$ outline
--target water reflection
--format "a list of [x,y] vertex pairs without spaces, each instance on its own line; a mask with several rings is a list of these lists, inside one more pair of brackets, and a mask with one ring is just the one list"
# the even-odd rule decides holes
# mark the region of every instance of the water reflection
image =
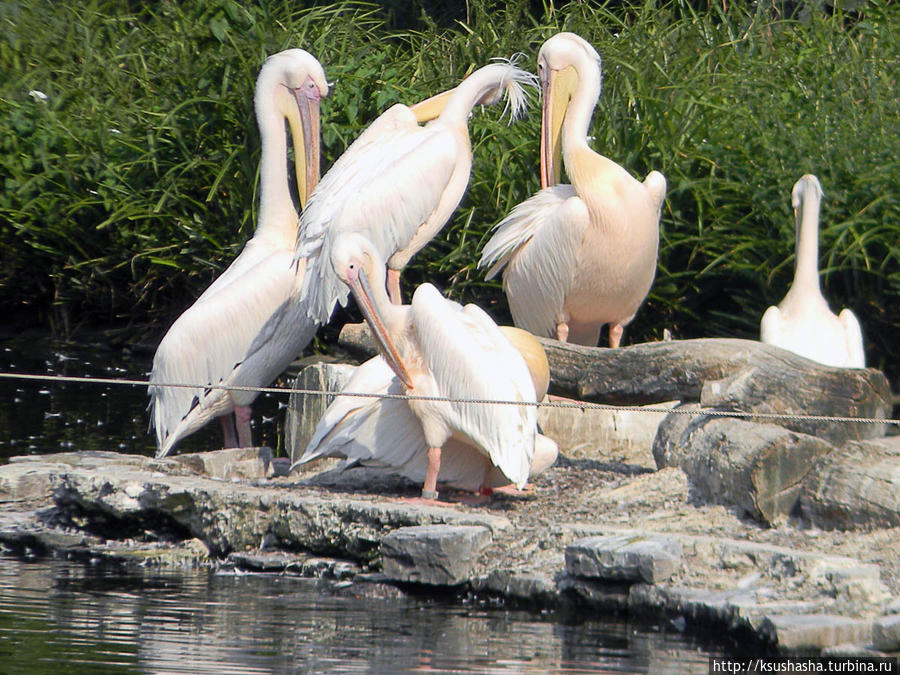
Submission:
[[461,607],[406,596],[372,600],[324,592],[312,580],[270,575],[228,575],[209,572],[168,572],[79,564],[56,560],[26,560],[0,555],[0,671],[14,672],[96,671],[100,666],[120,672],[239,673],[299,672],[360,673],[414,672],[445,673],[707,672],[707,653],[679,635],[637,631],[626,623],[587,621],[560,623],[553,617],[517,612]]
[[[149,431],[148,397],[146,386],[110,384],[33,381],[0,378],[0,400],[5,402],[0,408],[0,460],[16,455],[83,450],[105,450],[148,455],[155,453],[155,443]],[[5,341],[0,349],[0,372],[146,381],[152,360],[151,353],[132,353],[100,344],[82,345],[47,339]],[[287,395],[261,394],[254,407],[253,431],[256,442],[278,449],[280,445]],[[179,449],[194,451],[217,449],[223,447],[219,424],[210,424],[184,441]]]

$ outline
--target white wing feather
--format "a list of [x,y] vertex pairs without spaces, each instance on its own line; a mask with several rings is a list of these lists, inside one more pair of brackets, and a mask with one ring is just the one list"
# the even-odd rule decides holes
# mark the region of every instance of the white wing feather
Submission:
[[846,367],[852,367],[861,368],[865,367],[865,353],[861,326],[855,314],[850,309],[843,309],[838,317],[844,331],[847,351],[847,358]]
[[[296,257],[308,257],[307,271],[300,297],[309,297],[310,316],[323,323],[329,319],[336,302],[346,303],[348,291],[331,269],[330,253],[335,241],[347,232],[360,232],[373,243],[383,259],[387,260],[394,252],[405,247],[436,207],[453,171],[458,147],[454,135],[438,123],[419,128],[413,121],[412,127],[400,128],[396,125],[380,125],[391,129],[392,133],[366,136],[361,147],[351,147],[325,176],[317,187],[302,217]],[[409,189],[411,175],[416,177],[416,190]]]
[[[325,457],[340,457],[348,460],[344,467],[359,464],[390,469],[415,482],[424,481],[427,468],[427,445],[421,425],[405,400],[356,396],[337,396],[323,415],[306,450],[297,465]],[[443,447],[439,481],[461,489],[474,491],[482,487],[486,475],[489,488],[507,484],[509,480],[491,464],[490,460],[483,452],[459,439],[451,438]],[[361,365],[344,387],[344,391],[365,394],[402,393],[406,390],[382,357],[378,356]],[[552,446],[553,442],[536,435],[536,440]]]
[[[479,399],[534,402],[535,394],[527,368],[521,356],[486,315],[472,318],[473,311],[465,311],[458,304],[447,300],[430,284],[422,284],[415,292],[412,302],[413,327],[427,367],[441,396],[453,399]],[[526,481],[533,451],[536,425],[536,412],[533,406],[451,402],[441,407],[447,423],[457,436],[461,435],[483,450],[511,481],[522,487]],[[491,327],[486,332],[484,317]]]
[[[264,330],[289,293],[295,281],[290,252],[282,251],[270,255],[242,274],[241,283],[228,285],[228,294],[220,294],[224,286],[220,286],[216,293],[206,294],[178,318],[161,342],[156,353],[150,378],[151,422],[156,431],[160,452],[165,453],[179,440],[215,417],[233,411],[234,397],[229,397],[225,391],[209,389],[209,385],[225,384],[265,386],[299,353],[312,336],[315,326],[303,315],[293,314],[294,327],[282,337],[292,343],[304,342],[287,357],[282,354],[277,360],[258,348],[258,340],[271,338],[271,330]],[[256,396],[253,391],[237,396],[240,405],[249,405]],[[162,384],[197,384],[193,387],[166,387]],[[255,357],[241,370],[250,354]]]
[[503,284],[515,325],[539,336],[556,338],[556,324],[561,320],[566,298],[572,286],[576,269],[577,255],[587,229],[588,217],[584,204],[576,195],[571,185],[557,185],[542,190],[515,207],[506,218],[496,226],[495,233],[483,249],[479,267],[491,266],[485,278],[489,279],[505,266]]

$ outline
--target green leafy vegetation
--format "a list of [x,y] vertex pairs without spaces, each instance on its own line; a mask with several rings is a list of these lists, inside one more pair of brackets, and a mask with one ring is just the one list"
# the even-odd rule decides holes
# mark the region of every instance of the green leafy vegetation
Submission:
[[[255,224],[258,139],[252,106],[253,81],[266,55],[296,45],[319,57],[334,88],[322,106],[323,168],[327,168],[370,121],[394,102],[414,102],[451,86],[493,57],[524,53],[523,66],[533,70],[539,44],[558,30],[573,30],[592,42],[603,59],[604,87],[592,127],[593,147],[642,177],[653,168],[664,172],[670,185],[662,219],[659,270],[650,297],[626,332],[626,343],[657,339],[667,327],[678,337],[722,336],[755,338],[764,308],[781,300],[793,275],[794,222],[790,206],[791,185],[804,173],[816,173],[824,188],[820,258],[823,288],[834,309],[851,306],[863,322],[869,362],[900,378],[900,206],[898,192],[897,4],[873,0],[852,13],[808,8],[788,14],[781,3],[701,3],[682,0],[546,3],[469,1],[455,13],[345,2],[304,8],[289,2],[52,2],[0,2],[0,247],[0,305],[6,316],[68,332],[84,325],[155,321],[161,332],[237,254]],[[408,286],[430,279],[458,300],[479,302],[501,321],[509,316],[498,282],[485,282],[475,266],[490,229],[510,208],[537,190],[539,109],[536,102],[527,118],[511,125],[499,108],[477,111],[469,123],[475,160],[469,190],[451,224],[414,261],[404,277]]]

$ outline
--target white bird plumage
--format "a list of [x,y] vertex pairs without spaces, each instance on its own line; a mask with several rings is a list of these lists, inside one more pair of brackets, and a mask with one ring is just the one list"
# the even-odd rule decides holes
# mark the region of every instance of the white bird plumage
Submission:
[[[414,398],[403,401],[416,419],[428,448],[423,496],[434,491],[443,461],[442,447],[452,438],[462,441],[490,459],[483,468],[497,467],[508,482],[523,487],[530,472],[536,433],[536,409],[530,405],[494,405],[460,402],[467,400],[491,400],[535,402],[535,388],[525,360],[485,312],[474,305],[462,306],[445,298],[429,283],[416,288],[410,305],[395,305],[390,302],[385,287],[384,261],[374,245],[361,235],[353,233],[336,241],[331,253],[331,263],[338,278],[349,287],[370,326],[382,353],[404,389],[429,400]],[[395,425],[396,418],[382,416],[383,424]],[[376,387],[391,387],[391,382],[385,383],[382,370],[382,378]],[[414,446],[404,443],[396,449],[400,452]],[[402,465],[401,459],[393,458],[391,464]],[[405,460],[416,459],[410,453]],[[369,368],[377,373],[377,365]]]
[[[299,219],[290,191],[287,167],[286,120],[290,128],[295,150],[296,179],[302,207],[319,176],[319,100],[329,92],[324,72],[318,61],[303,49],[290,49],[269,57],[261,69],[256,83],[255,108],[261,139],[259,216],[256,231],[232,264],[169,329],[157,349],[150,378],[151,425],[156,431],[158,457],[166,456],[177,442],[215,418],[236,412],[239,444],[250,445],[249,406],[258,393],[250,391],[228,391],[203,385],[266,386],[294,359],[313,335],[317,326],[297,309],[290,324],[271,320],[275,311],[287,304],[297,280],[291,264]],[[273,335],[281,325],[290,325],[291,330]],[[267,342],[266,349],[252,348],[259,341]],[[169,387],[165,384],[192,384],[192,387]],[[234,442],[226,430],[226,443]]]
[[[405,400],[381,395],[403,395],[406,389],[381,356],[377,356],[359,366],[343,388],[347,394],[336,397],[318,423],[303,455],[295,462],[294,467],[325,457],[339,457],[347,460],[340,468],[344,469],[359,465],[388,469],[415,482],[423,482],[427,474],[427,444],[421,424]],[[507,485],[510,481],[482,452],[462,439],[452,437],[443,445],[438,481],[461,490],[475,491]],[[537,476],[554,462],[558,454],[556,443],[546,436],[536,434],[534,451],[528,477]],[[358,394],[373,394],[369,398]]]
[[858,319],[850,309],[844,309],[838,316],[833,313],[821,291],[818,267],[818,246],[820,205],[824,194],[817,178],[807,173],[796,182],[792,191],[792,205],[795,213],[796,229],[796,252],[794,281],[780,305],[768,307],[762,318],[760,340],[829,366],[859,368],[866,367],[862,332]]
[[[514,118],[525,105],[522,83],[533,83],[533,76],[508,62],[487,64],[464,79],[456,88],[413,107],[396,104],[372,123],[325,174],[302,217],[296,255],[298,260],[307,259],[307,271],[299,297],[310,299],[309,312],[318,322],[327,323],[337,302],[347,303],[348,289],[336,278],[329,262],[335,242],[349,232],[360,232],[369,239],[388,266],[388,281],[392,302],[400,303],[399,273],[409,260],[442,228],[459,203],[468,183],[472,159],[467,124],[468,116],[475,105],[496,103],[506,94]],[[422,127],[419,121],[432,120]]]
[[[591,117],[601,90],[600,57],[590,44],[573,33],[560,33],[546,41],[539,52],[538,65],[543,93],[541,144],[541,191],[513,209],[495,228],[495,233],[483,249],[479,267],[488,267],[488,280],[505,267],[503,285],[515,324],[537,335],[596,346],[602,325],[610,324],[610,346],[618,347],[624,326],[631,321],[650,289],[656,270],[660,212],[666,189],[665,176],[654,170],[640,183],[618,164],[590,149],[587,138]],[[561,155],[572,185],[559,184]]]

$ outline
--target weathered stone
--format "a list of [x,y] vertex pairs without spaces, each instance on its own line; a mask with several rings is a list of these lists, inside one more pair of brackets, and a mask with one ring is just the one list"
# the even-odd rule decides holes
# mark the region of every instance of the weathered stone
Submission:
[[844,659],[849,658],[882,658],[888,655],[884,653],[874,650],[867,645],[859,644],[846,643],[824,648],[821,652],[820,656],[825,657],[840,658]]
[[565,553],[566,571],[571,575],[578,577],[658,583],[667,579],[674,573],[681,561],[682,549],[678,542],[668,537],[649,534],[639,535],[616,535],[593,537],[578,540],[568,546]]
[[42,466],[30,463],[17,463],[0,466],[0,503],[7,502],[48,502],[52,495],[52,486],[49,474]]
[[620,581],[602,580],[564,576],[558,584],[559,591],[568,596],[575,596],[578,601],[604,613],[618,613],[627,611],[630,594],[630,587],[637,585],[630,582]]
[[900,651],[900,615],[894,614],[877,619],[873,622],[872,631],[872,643],[875,648],[882,651],[891,652]]
[[367,561],[376,557],[380,539],[386,532],[399,527],[436,523],[475,524],[492,529],[510,527],[507,519],[495,516],[463,513],[447,508],[425,507],[392,502],[369,501],[353,498],[299,494],[280,488],[258,487],[196,476],[170,475],[119,466],[116,471],[67,468],[63,471],[51,472],[55,500],[64,510],[74,506],[121,524],[179,530],[201,539],[218,555],[257,548],[272,535],[289,547],[315,552],[340,555]]
[[825,529],[838,529],[892,527],[900,526],[900,435],[882,439],[847,443],[842,448],[819,459],[804,486],[801,502],[802,515],[813,525]]
[[[293,384],[293,389],[308,392],[296,391],[291,394],[289,401],[286,420],[285,441],[287,451],[292,463],[299,459],[313,435],[315,427],[329,405],[351,377],[356,367],[351,365],[335,363],[316,363],[302,369]],[[311,392],[335,392],[329,394],[313,393]]]
[[671,408],[676,402],[668,402],[645,407],[653,410],[642,409],[626,410],[543,406],[538,409],[538,422],[543,434],[553,439],[559,447],[559,451],[570,458],[617,462],[651,468],[656,468],[652,453],[653,442],[659,425],[666,416],[666,412],[656,412],[656,410]]
[[438,526],[407,527],[398,529],[385,536],[381,541],[382,571],[388,578],[398,581],[434,585],[457,585],[470,579],[480,554],[491,543],[491,534],[487,528],[460,526]]
[[170,470],[173,465],[183,467],[191,472],[219,480],[246,479],[261,479],[275,475],[272,464],[273,452],[270,447],[258,447],[256,448],[232,448],[209,452],[189,453],[177,455],[160,460],[151,460],[148,464],[148,468],[159,470]]
[[775,615],[767,617],[760,626],[760,632],[780,649],[789,652],[818,651],[831,646],[847,643],[856,643],[865,644],[870,642],[872,637],[872,622],[868,620],[861,620],[826,614],[812,614],[808,615]]
[[707,502],[738,506],[750,515],[770,525],[785,520],[798,507],[804,481],[812,474],[816,461],[834,450],[832,445],[819,438],[790,431],[780,426],[756,423],[721,417],[699,417],[686,422],[679,414],[678,419],[661,425],[654,444],[654,455],[659,466],[678,466],[688,475],[695,497]]
[[880,576],[880,569],[878,565],[851,564],[851,565],[834,564],[824,559],[821,564],[812,569],[809,574],[810,580],[818,584],[830,596],[834,598],[833,607],[850,615],[862,607],[876,609],[884,606],[890,599],[890,595]]
[[477,590],[483,590],[516,600],[520,602],[531,603],[549,607],[557,604],[558,598],[557,585],[551,576],[544,574],[525,574],[507,570],[491,570],[487,577],[475,583]]

